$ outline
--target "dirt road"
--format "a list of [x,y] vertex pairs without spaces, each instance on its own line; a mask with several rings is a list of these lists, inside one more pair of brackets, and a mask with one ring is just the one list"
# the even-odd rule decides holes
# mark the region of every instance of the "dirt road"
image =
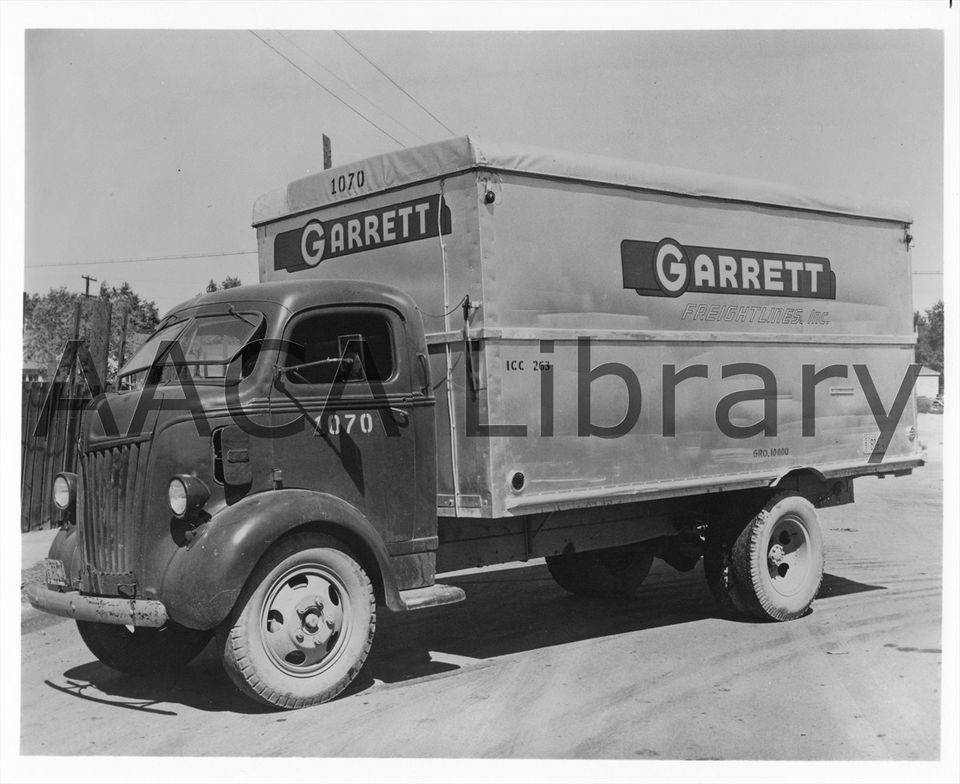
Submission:
[[553,583],[543,564],[462,574],[446,580],[466,589],[466,603],[398,616],[382,613],[373,654],[349,693],[328,705],[290,713],[265,712],[236,695],[210,648],[176,677],[126,677],[99,664],[81,643],[72,622],[28,612],[23,621],[21,750],[25,754],[175,755],[683,759],[936,759],[939,753],[942,440],[939,417],[924,414],[920,425],[931,463],[908,478],[856,480],[857,504],[820,512],[827,543],[827,577],[811,614],[788,624],[738,622],[719,617],[706,587],[701,567],[682,575],[658,562],[635,602],[615,604],[572,598]]

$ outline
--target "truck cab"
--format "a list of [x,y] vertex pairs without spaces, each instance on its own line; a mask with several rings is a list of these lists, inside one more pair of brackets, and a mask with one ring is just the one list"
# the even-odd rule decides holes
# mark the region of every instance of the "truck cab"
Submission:
[[[336,552],[355,582],[306,566],[290,576],[265,610],[276,633],[270,652],[294,676],[325,662],[315,652],[319,633],[326,644],[337,634],[349,645],[348,631],[364,633],[347,610],[373,612],[371,601],[396,609],[462,598],[458,589],[433,586],[437,540],[434,402],[421,316],[411,298],[396,289],[373,283],[311,281],[264,284],[205,295],[174,309],[119,373],[121,390],[95,400],[85,419],[78,476],[67,476],[71,522],[59,534],[50,558],[65,565],[56,602],[68,601],[93,652],[125,670],[175,665],[195,652],[229,616],[254,570],[272,562],[280,542],[317,540]],[[300,594],[322,588],[322,602],[312,592],[305,611]],[[332,643],[329,655],[340,656],[340,648]]]

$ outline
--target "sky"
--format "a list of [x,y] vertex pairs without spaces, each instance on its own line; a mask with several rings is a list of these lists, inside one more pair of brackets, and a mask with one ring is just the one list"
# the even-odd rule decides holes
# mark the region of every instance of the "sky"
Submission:
[[[256,256],[235,254],[256,249],[250,211],[256,197],[322,167],[321,133],[331,137],[335,164],[461,134],[767,180],[817,194],[907,201],[915,214],[913,264],[918,273],[942,270],[943,31],[933,30],[824,31],[422,32],[271,30],[27,30],[25,42],[26,157],[25,290],[40,293],[62,285],[80,291],[86,274],[116,286],[125,280],[164,311],[229,275],[257,282]],[[915,308],[924,309],[941,297],[942,277],[914,275]],[[107,263],[123,260],[188,255],[192,258]]]

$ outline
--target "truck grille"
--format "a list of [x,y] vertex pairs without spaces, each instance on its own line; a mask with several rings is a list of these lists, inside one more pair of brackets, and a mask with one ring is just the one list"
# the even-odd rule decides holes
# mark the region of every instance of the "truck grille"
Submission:
[[149,442],[143,441],[90,449],[80,456],[79,528],[85,563],[83,586],[88,593],[128,595],[135,591],[135,575],[146,472],[146,460]]

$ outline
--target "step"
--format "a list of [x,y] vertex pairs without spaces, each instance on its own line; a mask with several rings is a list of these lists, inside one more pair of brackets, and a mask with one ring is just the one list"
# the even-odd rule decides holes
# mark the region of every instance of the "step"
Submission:
[[431,586],[401,591],[400,596],[407,610],[414,610],[454,603],[462,601],[466,598],[465,592],[457,587],[438,583]]

